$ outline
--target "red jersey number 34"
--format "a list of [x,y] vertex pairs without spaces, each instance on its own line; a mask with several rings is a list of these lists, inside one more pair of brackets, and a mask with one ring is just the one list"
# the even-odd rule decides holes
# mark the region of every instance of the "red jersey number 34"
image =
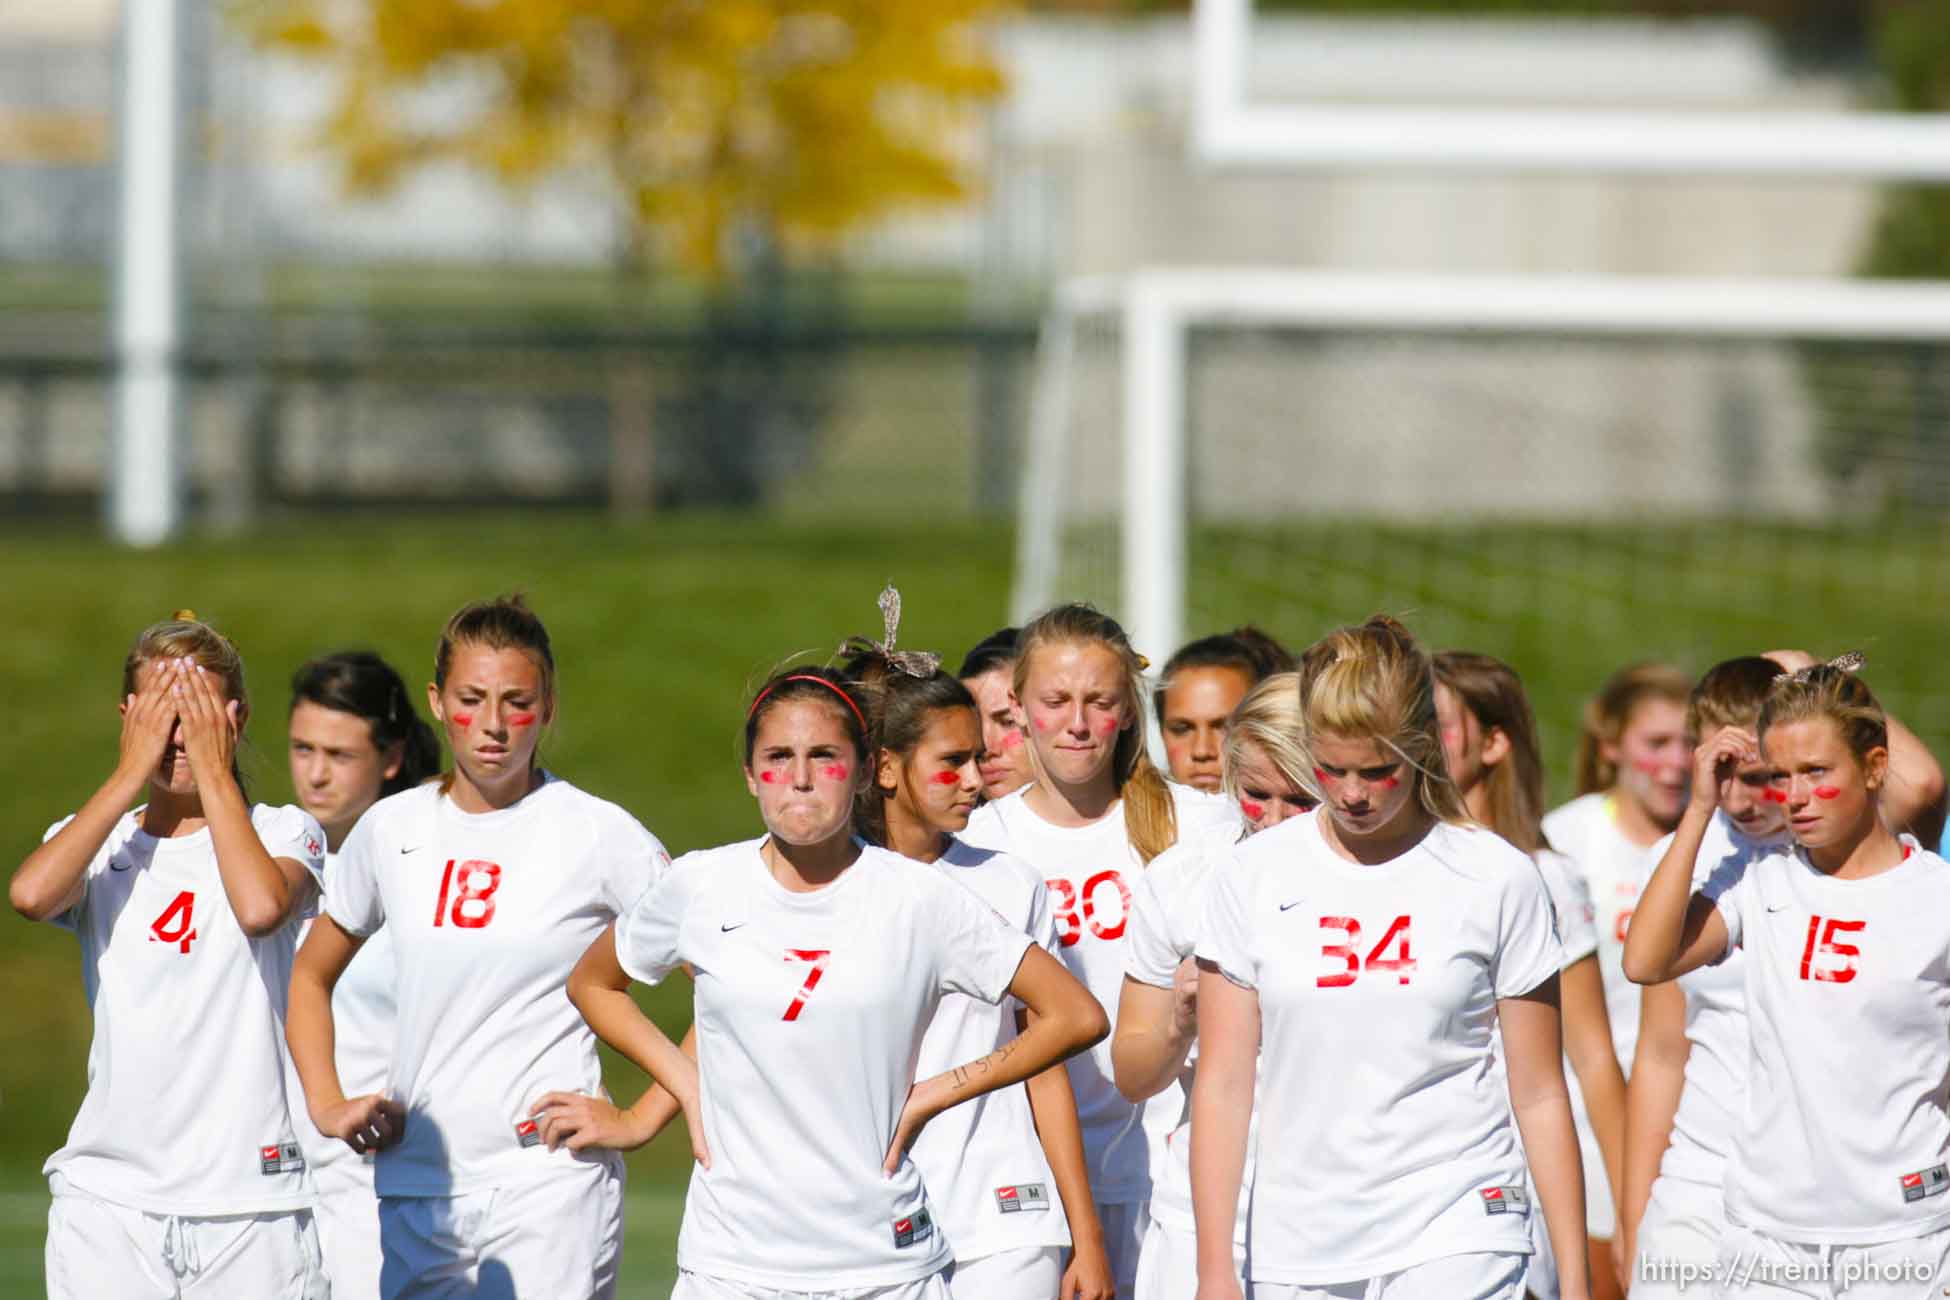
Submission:
[[1411,915],[1398,915],[1377,942],[1362,955],[1362,927],[1356,918],[1341,916],[1321,916],[1318,923],[1323,937],[1321,952],[1325,973],[1317,975],[1317,988],[1337,988],[1351,986],[1364,975],[1372,979],[1392,976],[1402,985],[1408,985],[1418,965],[1411,952]]

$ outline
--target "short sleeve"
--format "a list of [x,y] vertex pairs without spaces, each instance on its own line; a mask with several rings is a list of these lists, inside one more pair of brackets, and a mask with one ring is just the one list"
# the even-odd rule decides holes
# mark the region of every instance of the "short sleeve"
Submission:
[[378,874],[375,868],[374,817],[369,813],[357,822],[326,870],[324,878],[325,914],[349,934],[362,938],[371,937],[385,922],[385,912],[378,888]]
[[1030,893],[1027,932],[1033,941],[1053,956],[1059,954],[1059,941],[1054,912],[1049,903],[1049,893],[1046,883],[1038,876]]
[[679,943],[683,923],[690,907],[697,870],[693,870],[692,854],[659,873],[658,878],[618,915],[615,943],[619,962],[629,977],[641,983],[656,985],[683,961]]
[[1537,855],[1536,862],[1543,877],[1555,910],[1562,952],[1562,963],[1565,968],[1594,954],[1598,948],[1595,920],[1595,910],[1588,882],[1569,860],[1547,849]]
[[1134,981],[1156,987],[1171,988],[1180,957],[1171,944],[1165,904],[1160,898],[1158,863],[1154,864],[1131,883],[1130,917],[1127,925],[1125,974]]
[[672,860],[662,843],[636,819],[619,808],[612,808],[599,837],[598,847],[605,900],[614,914],[620,918],[666,873]]
[[1498,999],[1524,996],[1542,985],[1561,970],[1563,949],[1556,928],[1550,894],[1541,871],[1530,858],[1521,855],[1521,865],[1513,864],[1505,890],[1497,949],[1491,973],[1494,994]]
[[938,912],[939,922],[926,925],[927,932],[938,936],[940,984],[944,991],[960,992],[990,1004],[1001,1003],[1033,941],[1031,936],[1017,929],[972,891],[944,877],[932,876],[935,886],[924,905]]
[[1214,965],[1234,983],[1247,988],[1258,989],[1259,974],[1248,923],[1248,899],[1251,883],[1251,868],[1240,864],[1222,861],[1208,879],[1196,950],[1199,959]]
[[1743,902],[1752,892],[1746,883],[1751,874],[1746,860],[1730,856],[1710,873],[1697,892],[1718,909],[1727,930],[1727,948],[1715,961],[1723,960],[1741,945],[1743,930]]
[[323,889],[325,870],[326,838],[318,823],[311,815],[295,805],[276,807],[260,804],[253,812],[253,826],[270,857],[298,861],[317,884]]

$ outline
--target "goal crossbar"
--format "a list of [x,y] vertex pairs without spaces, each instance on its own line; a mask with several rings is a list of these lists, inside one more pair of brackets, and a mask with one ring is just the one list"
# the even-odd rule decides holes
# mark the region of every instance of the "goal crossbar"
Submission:
[[1076,327],[1086,319],[1114,317],[1120,329],[1121,445],[1120,614],[1138,650],[1159,663],[1183,640],[1187,545],[1186,338],[1192,329],[1224,326],[1402,333],[1801,341],[1832,340],[1950,343],[1950,282],[1626,277],[1591,275],[1422,275],[1239,269],[1155,269],[1124,276],[1076,279],[1060,285],[1044,318],[1020,492],[1013,620],[1019,622],[1058,599],[1065,482],[1070,472],[1064,416]]

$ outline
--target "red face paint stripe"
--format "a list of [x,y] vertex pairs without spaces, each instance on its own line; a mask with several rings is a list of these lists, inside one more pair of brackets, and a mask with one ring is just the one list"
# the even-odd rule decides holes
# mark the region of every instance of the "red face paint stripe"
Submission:
[[759,780],[766,784],[777,784],[783,780],[783,776],[779,771],[767,770],[758,774]]
[[1813,789],[1814,797],[1825,800],[1832,800],[1838,798],[1842,792],[1840,788],[1829,786],[1818,786]]
[[464,713],[454,713],[449,716],[451,721],[455,725],[463,728],[471,726],[474,719],[472,714]]
[[510,713],[507,717],[508,724],[512,726],[533,726],[537,719],[537,713],[529,711]]
[[1253,801],[1241,800],[1239,806],[1245,817],[1253,821],[1257,821],[1263,818],[1266,810],[1264,805]]
[[1769,788],[1763,792],[1763,797],[1766,801],[1779,804],[1786,804],[1789,798],[1785,791]]
[[1383,779],[1380,783],[1383,789],[1393,790],[1399,787],[1400,783],[1400,779],[1394,776],[1390,776]]
[[935,772],[930,779],[932,783],[943,786],[956,786],[960,784],[960,776],[958,771],[951,769]]
[[850,774],[850,769],[844,764],[827,764],[821,768],[821,774],[830,780],[845,780]]

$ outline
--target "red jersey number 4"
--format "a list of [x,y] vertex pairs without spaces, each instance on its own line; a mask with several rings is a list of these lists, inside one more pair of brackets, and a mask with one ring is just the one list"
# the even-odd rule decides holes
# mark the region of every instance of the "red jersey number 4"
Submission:
[[198,936],[194,926],[194,891],[185,890],[180,892],[150,926],[150,941],[176,945],[180,953],[187,954]]

